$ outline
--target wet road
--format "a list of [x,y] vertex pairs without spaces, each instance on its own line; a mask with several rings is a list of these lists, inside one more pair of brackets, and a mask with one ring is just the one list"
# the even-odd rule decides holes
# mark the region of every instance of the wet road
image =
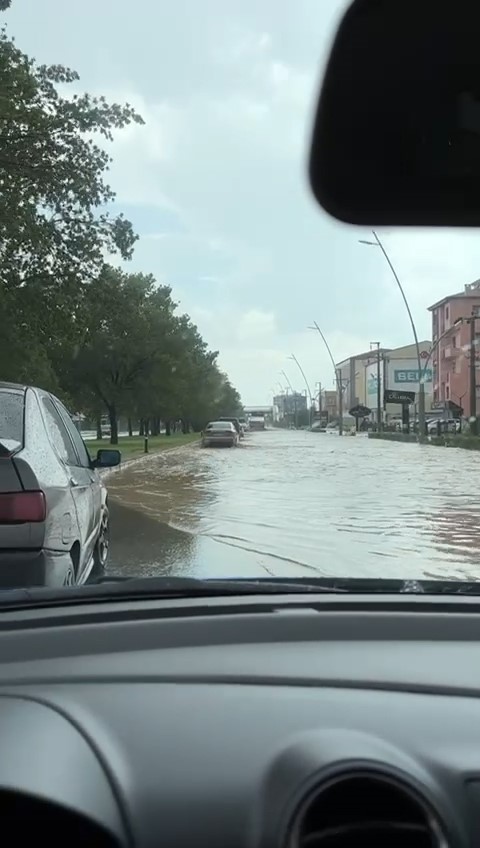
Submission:
[[224,577],[325,575],[378,577],[480,579],[480,457],[469,451],[368,440],[365,436],[347,437],[306,432],[273,430],[249,434],[238,449],[202,449],[195,445],[148,457],[108,477],[112,523],[111,571],[141,575],[166,574]]

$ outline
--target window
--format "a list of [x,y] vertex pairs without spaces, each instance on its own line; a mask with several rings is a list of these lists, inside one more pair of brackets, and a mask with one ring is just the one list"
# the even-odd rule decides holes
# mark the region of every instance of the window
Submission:
[[12,441],[21,446],[23,439],[24,392],[2,391],[0,393],[0,441]]
[[472,316],[479,317],[480,315],[480,305],[476,305],[472,307]]
[[452,373],[456,373],[456,358],[452,359],[451,367],[451,371]]
[[79,459],[76,460],[74,464],[89,468],[91,465],[90,457],[81,436],[70,415],[65,407],[56,398],[55,405],[61,415],[72,441],[73,441]]
[[455,334],[452,338],[452,347],[455,348],[457,347],[457,342]]
[[47,431],[51,442],[60,458],[65,464],[72,465],[78,465],[78,461],[70,438],[63,422],[51,399],[47,397],[42,397],[42,403],[45,414],[45,422],[47,426]]
[[449,319],[449,305],[445,306],[445,320],[448,321]]
[[450,388],[447,384],[446,389],[445,399],[448,400],[450,399]]

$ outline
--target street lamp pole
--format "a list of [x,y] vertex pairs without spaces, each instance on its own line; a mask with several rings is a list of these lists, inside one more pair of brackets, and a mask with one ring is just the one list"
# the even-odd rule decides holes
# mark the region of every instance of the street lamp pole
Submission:
[[293,353],[289,358],[293,360],[296,364],[299,369],[302,376],[304,380],[307,391],[307,394],[309,402],[309,422],[310,428],[312,424],[311,419],[312,397],[309,385],[306,376],[302,367],[297,359]]
[[366,240],[358,240],[363,244],[378,246],[381,250],[387,262],[394,277],[403,299],[411,325],[416,349],[419,385],[418,411],[419,429],[419,441],[425,441],[425,390],[419,343],[416,327],[413,318],[407,298],[402,285],[388,254],[376,232],[377,231],[371,230],[375,241],[373,242]]
[[337,389],[339,422],[339,436],[343,435],[343,388],[340,369],[337,369],[335,361],[328,343],[324,335],[317,322],[313,321],[313,327],[309,327],[309,329],[315,329],[320,335],[326,348],[333,366]]

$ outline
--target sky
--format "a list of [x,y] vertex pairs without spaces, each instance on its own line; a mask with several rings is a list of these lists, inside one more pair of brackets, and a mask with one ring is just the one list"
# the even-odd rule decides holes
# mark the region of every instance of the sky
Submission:
[[[412,343],[412,329],[397,286],[379,249],[357,243],[370,236],[368,230],[336,223],[313,202],[305,173],[313,112],[332,38],[346,3],[342,0],[135,0],[41,0],[14,0],[4,18],[19,47],[42,63],[65,64],[80,73],[80,89],[134,105],[145,120],[145,126],[132,126],[118,133],[109,151],[114,159],[108,181],[117,193],[116,206],[131,220],[140,238],[128,269],[154,274],[159,282],[171,285],[180,310],[189,314],[212,349],[220,351],[219,361],[247,405],[268,403],[286,382],[283,370],[296,390],[306,390],[292,353],[303,367],[312,395],[319,381],[326,390],[334,387],[333,368],[319,335],[308,328],[315,320],[325,334],[336,362],[368,349],[372,340],[390,348]],[[429,305],[480,277],[480,235],[474,231],[405,229],[378,231],[404,285],[420,338],[431,338]]]

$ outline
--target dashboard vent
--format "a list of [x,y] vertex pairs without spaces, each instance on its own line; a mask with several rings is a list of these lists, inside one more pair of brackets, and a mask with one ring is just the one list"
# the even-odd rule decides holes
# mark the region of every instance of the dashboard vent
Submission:
[[327,782],[315,791],[299,810],[293,825],[289,848],[357,848],[361,845],[377,848],[442,848],[447,844],[438,823],[418,796],[400,783],[385,775],[366,772],[340,776]]

